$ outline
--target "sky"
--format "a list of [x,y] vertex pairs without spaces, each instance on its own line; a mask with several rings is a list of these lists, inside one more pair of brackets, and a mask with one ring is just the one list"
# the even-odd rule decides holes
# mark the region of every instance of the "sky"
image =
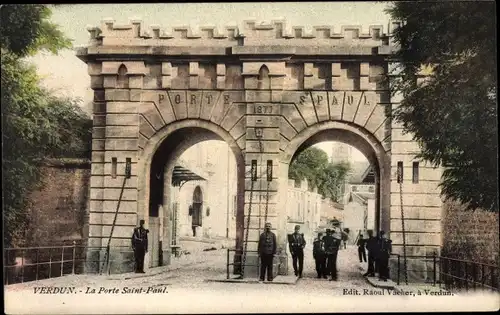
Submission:
[[[100,26],[103,19],[114,18],[116,24],[127,24],[130,19],[141,19],[145,27],[156,24],[165,27],[188,25],[192,27],[209,26],[242,25],[243,21],[251,19],[258,21],[270,21],[276,19],[285,19],[289,25],[310,27],[320,25],[332,25],[335,31],[340,31],[341,25],[362,25],[363,32],[368,31],[368,25],[383,25],[385,33],[390,19],[384,12],[389,2],[287,2],[283,3],[263,2],[253,2],[251,3],[180,3],[158,4],[70,4],[51,6],[52,14],[51,21],[56,24],[73,42],[73,47],[87,46],[89,39],[88,26]],[[86,64],[76,57],[74,50],[65,50],[56,55],[48,53],[41,53],[31,59],[38,67],[38,72],[42,79],[42,83],[57,94],[82,99],[84,104],[89,104],[92,99],[92,92]],[[331,152],[331,144],[323,143],[318,146],[327,152]],[[358,150],[353,150],[353,159],[365,159]]]

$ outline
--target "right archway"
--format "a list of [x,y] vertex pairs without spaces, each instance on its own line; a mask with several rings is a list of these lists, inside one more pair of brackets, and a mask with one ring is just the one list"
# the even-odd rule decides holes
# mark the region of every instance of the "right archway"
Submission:
[[[375,173],[375,194],[376,198],[375,205],[375,224],[376,230],[382,230],[390,232],[390,185],[391,181],[390,162],[390,156],[375,136],[365,129],[352,123],[340,121],[325,121],[308,127],[296,135],[288,144],[283,151],[280,162],[280,180],[285,186],[288,179],[288,173],[289,165],[296,155],[305,149],[315,144],[326,141],[335,141],[348,144],[356,148],[367,158]],[[287,197],[280,193],[280,200],[284,201]]]

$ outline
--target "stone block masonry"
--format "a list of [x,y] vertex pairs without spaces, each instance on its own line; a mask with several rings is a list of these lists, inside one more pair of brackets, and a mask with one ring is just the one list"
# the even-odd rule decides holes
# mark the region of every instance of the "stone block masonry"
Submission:
[[[340,141],[353,145],[361,151],[375,167],[377,194],[375,221],[377,229],[387,230],[397,246],[401,245],[402,228],[400,206],[402,197],[404,212],[412,221],[405,225],[406,245],[413,248],[420,246],[440,247],[441,241],[439,222],[441,204],[438,185],[441,171],[412,158],[419,149],[410,135],[406,135],[386,115],[400,100],[400,95],[391,96],[386,79],[394,48],[391,39],[397,21],[387,26],[290,26],[281,20],[269,22],[243,21],[242,26],[200,27],[198,32],[186,26],[166,29],[156,26],[147,28],[138,20],[126,25],[116,25],[114,20],[105,20],[100,27],[89,28],[90,44],[78,50],[78,56],[89,65],[89,73],[95,94],[89,240],[99,245],[109,234],[113,208],[117,203],[127,158],[131,162],[132,176],[126,184],[114,242],[126,244],[126,235],[141,218],[148,222],[150,202],[159,202],[163,194],[163,218],[171,217],[171,174],[154,178],[165,169],[171,170],[175,159],[183,149],[207,138],[227,141],[237,160],[238,175],[236,248],[254,248],[265,220],[271,222],[278,238],[280,273],[287,274],[286,203],[289,164],[296,153],[311,145],[323,141]],[[400,162],[404,171],[402,196],[395,175]],[[167,245],[170,227],[168,219],[158,239]],[[268,214],[254,211],[267,208]],[[258,258],[249,254],[249,263]]]
[[47,161],[42,167],[41,188],[32,192],[28,198],[28,215],[29,219],[27,237],[24,242],[16,245],[33,247],[38,246],[52,246],[70,243],[75,240],[80,246],[87,237],[89,186],[91,174],[90,169],[90,161],[86,159],[56,159]]

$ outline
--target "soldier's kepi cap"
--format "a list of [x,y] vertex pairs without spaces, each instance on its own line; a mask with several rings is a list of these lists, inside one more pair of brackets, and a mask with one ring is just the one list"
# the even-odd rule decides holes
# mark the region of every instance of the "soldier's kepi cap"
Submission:
[[328,228],[326,229],[326,233],[331,232],[331,230],[332,229]]

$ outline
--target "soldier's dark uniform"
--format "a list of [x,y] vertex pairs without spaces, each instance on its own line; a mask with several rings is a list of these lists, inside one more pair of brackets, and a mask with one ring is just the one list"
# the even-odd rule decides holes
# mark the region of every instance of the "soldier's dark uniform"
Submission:
[[259,240],[258,247],[258,251],[260,258],[261,262],[260,273],[260,280],[264,282],[266,272],[267,270],[267,280],[272,282],[273,278],[273,258],[276,253],[277,247],[276,235],[271,231],[271,224],[266,222],[265,228],[265,232],[260,235]]
[[389,258],[392,251],[392,240],[388,239],[383,236],[385,235],[384,231],[380,231],[380,237],[378,241],[378,259],[379,279],[385,281],[389,278]]
[[375,266],[378,254],[378,238],[373,236],[372,231],[368,232],[369,237],[366,242],[366,248],[368,252],[368,269],[364,276],[374,276],[377,268]]
[[147,233],[148,235],[149,230],[145,229],[143,226],[145,222],[144,220],[140,220],[140,227],[134,228],[132,239],[132,247],[134,252],[135,260],[135,273],[144,273],[144,261],[145,255],[148,250],[148,238]]
[[[296,230],[293,234],[289,235],[289,247],[292,257],[294,272],[296,276],[302,277],[303,266],[304,254],[303,250],[306,245],[306,242],[304,238],[304,234],[298,232],[296,225]],[[298,261],[298,266],[296,265]]]
[[317,273],[317,277],[320,278],[322,277],[326,279],[327,278],[326,267],[326,256],[324,242],[322,238],[322,234],[320,232],[318,235],[318,239],[316,239],[313,243],[313,257],[315,260],[316,269]]
[[341,241],[341,240],[334,237],[331,233],[331,231],[327,230],[327,235],[323,239],[325,246],[325,251],[327,259],[327,270],[331,276],[331,280],[337,280],[337,256]]
[[357,242],[358,250],[358,255],[360,263],[365,262],[367,262],[365,247],[366,243],[366,238],[365,240],[361,234]]

